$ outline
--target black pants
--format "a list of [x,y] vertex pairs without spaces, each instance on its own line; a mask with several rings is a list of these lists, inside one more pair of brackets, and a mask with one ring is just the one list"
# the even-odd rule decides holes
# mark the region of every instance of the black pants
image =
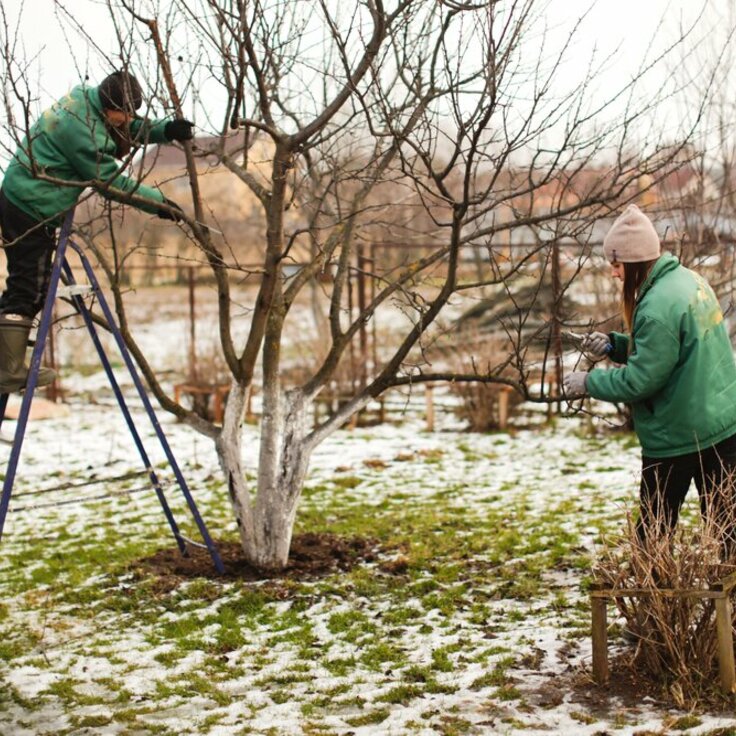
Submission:
[[652,524],[657,524],[657,532],[671,532],[677,523],[680,510],[692,481],[694,480],[699,496],[702,517],[707,520],[711,516],[722,530],[724,543],[730,549],[736,539],[736,513],[734,509],[734,486],[736,470],[736,434],[703,451],[669,458],[658,458],[642,457],[642,477],[640,491],[641,512],[638,528],[639,536],[643,541]]
[[0,314],[18,314],[32,318],[42,309],[48,288],[53,256],[56,245],[55,226],[44,223],[40,223],[11,203],[0,188],[0,229],[2,236],[6,256],[8,274],[5,291],[0,298]]

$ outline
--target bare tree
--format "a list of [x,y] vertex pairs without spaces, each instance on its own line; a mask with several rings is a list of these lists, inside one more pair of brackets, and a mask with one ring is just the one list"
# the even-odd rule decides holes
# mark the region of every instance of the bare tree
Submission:
[[736,176],[734,172],[736,161],[736,105],[728,91],[734,85],[734,30],[736,26],[736,10],[729,2],[710,3],[703,30],[706,40],[691,54],[683,54],[674,71],[682,86],[689,88],[710,83],[714,89],[703,109],[702,121],[683,160],[683,165],[660,185],[657,200],[660,216],[668,224],[668,238],[684,264],[704,271],[729,314],[733,312],[736,264],[735,254],[736,232]]
[[[176,115],[183,115],[182,99],[209,93],[218,105],[200,105],[216,135],[208,146],[184,144],[193,213],[186,229],[211,268],[218,292],[220,343],[233,380],[222,428],[171,400],[135,340],[126,317],[119,276],[120,258],[98,253],[110,276],[123,333],[161,406],[215,441],[246,558],[262,569],[285,566],[301,491],[314,448],[376,397],[392,388],[439,380],[497,382],[513,386],[526,400],[557,401],[537,379],[550,369],[561,322],[561,301],[586,257],[592,223],[639,194],[643,174],[653,185],[677,165],[698,120],[700,100],[679,135],[666,137],[656,126],[657,113],[670,94],[665,84],[658,95],[644,95],[642,85],[687,36],[686,32],[608,95],[596,88],[599,71],[609,60],[594,60],[572,80],[567,63],[576,28],[561,44],[547,42],[546,3],[538,0],[390,0],[331,1],[171,0],[162,13],[153,2],[109,0],[110,15],[119,31],[122,58],[139,72]],[[202,198],[197,163],[202,156],[214,157],[253,192],[263,211],[263,228],[258,293],[250,309],[247,337],[237,342],[232,283],[244,274],[228,260],[235,244],[219,240],[207,223],[218,205]],[[511,307],[496,323],[508,346],[496,361],[459,374],[432,358],[430,347],[446,339],[458,310],[489,289]],[[336,412],[314,427],[308,422],[313,405],[379,314],[387,314],[397,328],[372,356],[360,349],[360,376]],[[307,303],[315,314],[321,348],[312,370],[295,380],[282,353],[286,322],[297,319]],[[262,383],[263,403],[257,478],[250,488],[243,472],[242,422],[247,396],[256,379]],[[538,310],[562,241],[576,246],[575,255],[558,270],[552,302]],[[404,241],[404,251],[374,249],[372,261],[364,249],[386,239]],[[351,280],[360,277],[372,285],[354,304]],[[187,57],[173,73],[181,48],[187,48]],[[297,273],[285,277],[285,264],[294,264]],[[61,7],[68,21],[75,26],[74,13]]]

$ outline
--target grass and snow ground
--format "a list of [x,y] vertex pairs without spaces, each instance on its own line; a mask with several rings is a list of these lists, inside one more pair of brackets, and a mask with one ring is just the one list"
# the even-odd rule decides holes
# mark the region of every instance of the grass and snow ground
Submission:
[[[86,503],[47,507],[44,503],[142,486],[140,479],[33,496],[21,494],[63,482],[122,475],[140,467],[123,421],[113,407],[77,404],[69,417],[32,423],[28,433],[15,495],[0,550],[0,734],[138,734],[522,734],[732,733],[736,718],[666,711],[647,699],[633,705],[611,698],[602,707],[574,697],[568,685],[575,673],[583,679],[590,666],[589,605],[584,591],[593,550],[602,533],[618,529],[636,494],[639,450],[630,435],[587,436],[572,422],[509,434],[470,434],[448,429],[429,434],[415,421],[336,433],[314,455],[296,530],[376,537],[385,557],[321,579],[258,584],[200,579],[167,592],[130,574],[130,563],[173,542],[154,494],[148,491]],[[214,537],[236,538],[224,488],[210,443],[162,415],[163,424]],[[168,496],[188,536],[197,536],[173,487]],[[245,436],[251,462],[256,453],[256,430],[250,426]],[[401,557],[394,573],[384,563]]]

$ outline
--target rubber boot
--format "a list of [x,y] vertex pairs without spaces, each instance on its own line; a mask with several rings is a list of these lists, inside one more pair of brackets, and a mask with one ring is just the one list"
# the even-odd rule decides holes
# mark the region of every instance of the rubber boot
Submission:
[[[26,386],[29,368],[25,363],[25,355],[32,323],[31,319],[21,315],[11,314],[0,314],[0,394],[17,392]],[[56,373],[49,368],[41,367],[39,371],[37,386],[41,387],[49,384],[55,379]]]

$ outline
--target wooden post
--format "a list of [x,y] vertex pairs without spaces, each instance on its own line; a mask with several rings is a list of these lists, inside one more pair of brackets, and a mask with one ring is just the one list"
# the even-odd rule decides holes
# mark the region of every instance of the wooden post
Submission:
[[[375,376],[378,370],[379,365],[377,348],[377,314],[374,310],[371,320],[371,375]],[[369,261],[370,265],[370,300],[371,304],[375,304],[377,291],[376,280],[376,253],[375,244],[371,244]],[[381,422],[385,421],[382,416]]]
[[367,260],[364,255],[363,247],[358,246],[357,251],[357,291],[358,313],[360,321],[359,330],[359,346],[360,352],[359,375],[359,385],[360,389],[364,389],[367,385],[368,363],[368,331],[365,321],[362,317],[365,313],[367,305],[366,282],[366,272]]
[[[351,339],[348,344],[350,368],[350,390],[354,395],[356,391],[356,383],[357,363],[354,340]],[[348,266],[346,282],[347,292],[347,307],[348,321],[352,322],[354,318],[353,309],[353,304],[354,300],[353,295],[353,279],[351,275],[351,268]],[[336,390],[339,394],[341,388],[338,386]]]
[[319,425],[320,417],[320,412],[321,404],[319,396],[313,401],[313,428],[315,428]]
[[[254,416],[252,406],[252,402],[253,398],[254,388],[253,384],[251,384],[248,389],[246,406],[245,413],[245,417],[247,422],[254,421]],[[316,401],[314,404],[316,409]],[[315,425],[317,423],[315,418]]]
[[47,399],[53,402],[57,402],[63,399],[63,393],[60,384],[59,375],[56,357],[55,333],[54,326],[57,320],[56,315],[56,303],[52,308],[51,327],[48,333],[47,348],[43,355],[43,361],[42,365],[49,367],[55,371],[55,376],[52,382],[46,386],[45,394]]
[[433,386],[430,382],[425,385],[426,424],[426,428],[428,432],[433,432],[435,423],[433,395]]
[[734,659],[731,604],[727,593],[722,597],[716,599],[716,620],[718,647],[719,671],[722,691],[726,694],[733,694],[736,683],[736,673]]
[[198,379],[196,348],[196,317],[195,294],[195,290],[194,267],[188,266],[188,285],[189,307],[190,334],[189,355],[189,381],[196,383]]
[[[226,397],[229,392],[229,387],[219,386],[214,386],[213,409],[213,421],[218,424],[222,425],[224,416],[224,405]],[[247,409],[246,411],[246,417],[247,415]]]
[[607,683],[609,678],[607,643],[607,599],[602,597],[591,597],[592,623],[592,658],[593,676],[596,684],[603,685]]
[[502,386],[498,393],[498,425],[499,429],[504,430],[507,428],[508,418],[509,390]]
[[[551,266],[552,288],[552,348],[554,352],[554,372],[555,390],[559,391],[562,381],[562,370],[563,354],[561,332],[561,303],[562,295],[561,288],[559,243],[556,238],[552,244],[552,261]],[[562,413],[562,402],[557,402],[557,412]]]

